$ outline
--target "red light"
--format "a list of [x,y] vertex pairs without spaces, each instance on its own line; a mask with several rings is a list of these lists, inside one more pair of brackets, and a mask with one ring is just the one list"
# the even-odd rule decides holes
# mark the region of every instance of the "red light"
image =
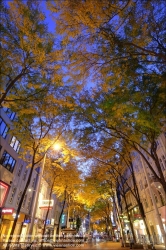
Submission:
[[5,191],[4,189],[1,193],[0,206],[1,208],[2,206],[4,201],[8,190],[9,188],[10,187],[6,184],[0,181],[0,189],[1,187],[5,189]]

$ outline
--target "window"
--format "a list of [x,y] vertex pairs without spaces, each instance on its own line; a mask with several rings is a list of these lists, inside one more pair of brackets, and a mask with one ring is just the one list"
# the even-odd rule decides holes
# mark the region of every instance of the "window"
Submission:
[[27,206],[27,210],[31,209],[30,208],[31,200],[31,198],[32,197],[28,198]]
[[146,208],[148,208],[148,203],[146,199],[144,199],[144,203]]
[[165,170],[166,162],[165,164],[165,159],[163,158],[165,158],[163,154],[162,158],[159,159],[159,160],[162,170]]
[[22,172],[23,165],[21,165],[18,170],[18,171],[17,175],[20,176],[21,174],[21,170]]
[[27,197],[27,194],[25,194],[24,199],[22,204],[22,208],[26,207],[25,206],[26,201]]
[[12,122],[14,120],[16,113],[11,111],[9,108],[3,108],[5,112]]
[[1,159],[1,165],[3,166],[11,172],[13,172],[16,162],[16,160],[8,153],[6,152],[8,151],[4,151],[4,152]]
[[18,206],[19,205],[19,201],[20,201],[22,195],[22,191],[20,191],[17,198],[16,205]]
[[0,129],[1,127],[0,131],[0,135],[5,139],[9,130],[8,126],[7,125],[2,118],[1,116],[0,119]]
[[166,158],[163,154],[162,156],[162,160],[164,164],[164,168],[166,168]]
[[28,170],[25,170],[23,177],[23,181],[24,179],[25,181],[26,177]]
[[16,187],[13,187],[9,201],[9,203],[12,203],[14,197],[17,189]]
[[154,197],[157,204],[158,203],[158,199],[156,195],[154,193]]
[[32,183],[32,187],[35,188],[35,184],[36,178],[34,178]]
[[143,188],[142,182],[141,179],[139,183],[140,187],[140,190],[144,189]]
[[15,138],[17,137],[13,136],[10,143],[10,145],[18,154],[20,147],[20,142]]
[[161,192],[158,191],[161,201],[161,203],[164,207],[164,200],[162,195]]

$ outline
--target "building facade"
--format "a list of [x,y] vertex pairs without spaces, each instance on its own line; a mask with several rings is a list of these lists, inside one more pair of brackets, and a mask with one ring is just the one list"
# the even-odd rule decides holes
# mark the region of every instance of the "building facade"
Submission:
[[[122,194],[120,197],[120,205],[121,215],[120,217],[123,230],[127,238],[130,233],[134,233],[137,242],[142,242],[143,237],[147,239],[147,232],[145,224],[146,223],[148,228],[151,240],[155,244],[163,244],[164,242],[163,238],[166,232],[166,195],[164,190],[161,184],[157,181],[152,173],[148,167],[144,159],[137,152],[133,152],[133,166],[136,183],[134,184],[132,179],[131,172],[127,169],[124,171],[123,176],[127,181],[128,185],[124,184],[125,195],[126,203]],[[157,153],[160,163],[165,178],[166,180],[166,156],[165,152],[166,148],[166,138],[164,133],[159,136],[157,143]],[[145,220],[143,220],[140,210],[140,206],[139,205],[133,194],[134,186],[136,185],[138,189],[138,192],[145,216]],[[155,171],[157,172],[157,169],[154,163],[151,162]],[[133,228],[134,229],[130,228],[132,223]],[[164,228],[165,232],[160,229]],[[148,161],[151,160],[147,157]]]
[[[26,162],[19,158],[19,152],[21,150],[21,142],[13,135],[9,133],[13,121],[15,117],[15,113],[6,108],[0,108],[0,128],[1,126],[0,135],[0,236],[0,242],[6,242],[9,236],[17,209],[30,172]],[[50,210],[48,216],[47,221],[45,222],[46,214],[46,209],[43,209],[40,205],[43,200],[48,200],[49,198],[50,191],[48,183],[40,175],[40,166],[33,171],[30,184],[24,198],[14,234],[13,241],[18,240],[22,242],[27,240],[27,235],[32,235],[33,239],[37,235],[41,235],[43,231],[44,225],[46,223],[46,234],[51,238],[55,238],[56,233],[56,229],[58,222],[61,209],[61,204],[53,193],[51,200],[53,205]]]

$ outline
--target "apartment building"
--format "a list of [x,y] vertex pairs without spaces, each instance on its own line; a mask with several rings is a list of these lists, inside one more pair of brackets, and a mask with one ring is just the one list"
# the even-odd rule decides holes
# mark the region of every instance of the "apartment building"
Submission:
[[[0,108],[0,128],[1,126],[0,135],[0,219],[0,236],[1,234],[0,242],[6,242],[10,233],[14,219],[21,196],[26,184],[30,171],[30,170],[27,166],[26,162],[19,158],[19,154],[18,154],[21,149],[21,143],[14,135],[9,133],[10,128],[15,117],[15,113],[13,113],[10,109],[6,108]],[[19,216],[15,230],[14,235],[19,235],[19,241],[27,241],[26,235],[31,234],[35,237],[35,235],[41,234],[44,227],[46,211],[46,206],[45,209],[41,207],[41,203],[49,199],[49,195],[50,191],[48,183],[40,176],[40,171],[41,167],[40,166],[33,171],[30,184],[26,193]],[[50,209],[46,224],[46,232],[50,235],[55,235],[56,227],[58,223],[61,207],[61,205],[55,195],[52,195],[52,202],[53,206]]]
[[[149,232],[154,243],[157,244],[164,243],[163,238],[164,236],[161,230],[161,223],[166,231],[166,195],[160,183],[157,181],[148,167],[144,159],[137,152],[133,152],[134,156],[133,159],[134,175],[136,180],[136,184],[138,188],[138,192],[145,216],[145,221],[149,230]],[[130,171],[127,168],[123,175],[129,185],[124,184],[125,191],[125,195],[127,204],[126,204],[122,195],[120,205],[122,209],[122,213],[121,220],[123,227],[123,229],[127,236],[128,232],[132,232],[131,225],[132,223],[134,233],[137,241],[140,242],[142,237],[147,235],[145,224],[140,211],[139,206],[135,198],[132,193],[134,186]],[[159,137],[157,141],[157,153],[162,169],[163,173],[166,179],[166,156],[165,152],[166,138],[163,132]],[[154,163],[153,168],[157,171]],[[150,158],[147,160],[150,161]],[[127,187],[130,186],[131,188]]]

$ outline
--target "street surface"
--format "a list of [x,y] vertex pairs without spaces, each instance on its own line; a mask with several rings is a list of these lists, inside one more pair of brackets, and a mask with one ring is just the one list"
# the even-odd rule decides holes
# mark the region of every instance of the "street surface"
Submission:
[[[85,244],[79,247],[75,247],[71,248],[67,247],[66,250],[92,250],[90,249],[94,250],[96,249],[97,250],[128,250],[131,248],[129,247],[121,247],[121,243],[120,242],[116,242],[109,241],[105,242],[97,242],[96,244],[90,243]],[[154,247],[156,248],[154,249],[158,250],[162,250],[166,249],[163,245],[159,245]],[[61,250],[66,248],[54,248],[54,250]],[[139,249],[138,249],[136,250],[141,250]]]

